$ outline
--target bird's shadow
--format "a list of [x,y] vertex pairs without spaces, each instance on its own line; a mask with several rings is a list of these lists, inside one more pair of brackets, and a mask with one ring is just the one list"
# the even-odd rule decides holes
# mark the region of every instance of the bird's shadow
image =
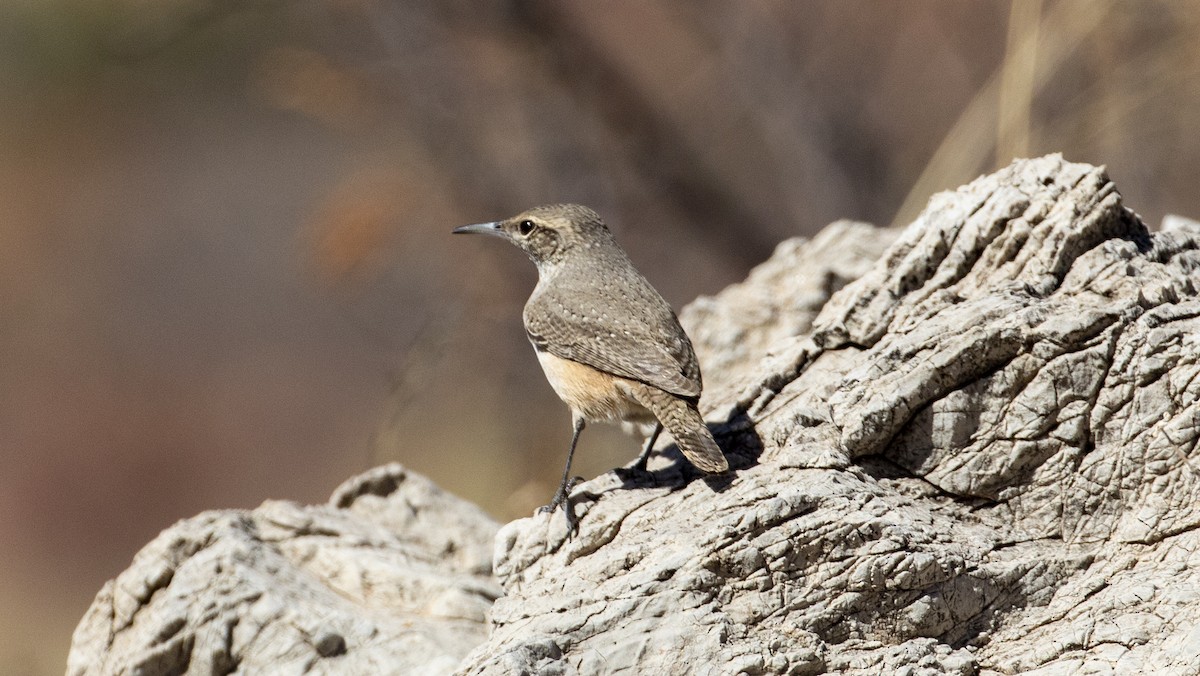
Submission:
[[652,470],[638,470],[631,465],[615,469],[615,473],[622,481],[622,488],[668,487],[678,489],[700,479],[716,493],[723,492],[731,486],[738,472],[757,465],[763,449],[762,441],[752,421],[745,412],[740,410],[723,423],[708,424],[709,428],[729,463],[729,470],[718,474],[707,474],[696,469],[682,454],[676,444],[672,444],[654,453],[672,461],[668,466]]

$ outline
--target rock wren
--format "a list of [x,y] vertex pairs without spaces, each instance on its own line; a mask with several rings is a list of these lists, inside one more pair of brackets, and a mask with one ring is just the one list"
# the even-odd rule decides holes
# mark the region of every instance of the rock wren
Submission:
[[[523,311],[524,326],[551,387],[572,411],[573,433],[562,481],[551,503],[542,509],[549,512],[565,502],[571,487],[570,467],[578,439],[587,422],[606,420],[656,424],[635,466],[643,471],[657,437],[665,426],[686,458],[701,471],[713,473],[728,470],[728,463],[696,408],[702,387],[699,365],[689,339],[671,308],[632,264],[596,211],[577,205],[539,206],[506,220],[459,227],[453,233],[482,233],[502,237],[524,251],[537,266],[539,279]],[[563,507],[570,530],[576,526],[573,513],[568,503]]]

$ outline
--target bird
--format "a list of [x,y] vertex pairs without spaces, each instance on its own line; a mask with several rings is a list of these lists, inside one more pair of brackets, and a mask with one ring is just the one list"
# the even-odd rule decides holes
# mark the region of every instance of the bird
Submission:
[[569,472],[580,435],[588,422],[612,421],[655,425],[633,469],[643,472],[658,435],[665,427],[686,459],[704,473],[719,473],[728,470],[729,464],[696,407],[703,389],[700,368],[691,341],[670,306],[634,266],[598,213],[577,203],[538,206],[504,220],[461,226],[452,231],[457,234],[484,234],[503,238],[526,254],[537,267],[538,280],[523,310],[524,328],[551,387],[570,409],[573,431],[561,482],[550,503],[539,511],[552,512],[562,505],[570,533],[578,527],[568,497],[574,483]]

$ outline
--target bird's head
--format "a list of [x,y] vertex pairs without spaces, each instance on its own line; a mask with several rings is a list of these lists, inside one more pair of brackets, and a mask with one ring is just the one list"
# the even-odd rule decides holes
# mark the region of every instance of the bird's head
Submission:
[[613,244],[612,235],[598,214],[587,207],[571,204],[557,204],[536,207],[504,220],[464,226],[454,229],[453,233],[479,233],[502,237],[526,253],[540,267],[557,264],[575,252],[596,246]]

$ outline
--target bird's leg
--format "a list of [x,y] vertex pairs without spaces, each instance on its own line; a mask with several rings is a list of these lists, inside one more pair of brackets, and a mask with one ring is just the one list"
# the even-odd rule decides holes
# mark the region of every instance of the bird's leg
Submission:
[[569,492],[575,483],[571,478],[570,471],[574,452],[580,435],[585,426],[585,419],[580,415],[575,415],[573,422],[574,430],[560,486],[549,504],[541,508],[539,512],[551,512],[561,504],[568,523],[568,530],[573,531],[576,527],[576,520],[568,499]]
[[653,431],[648,438],[640,455],[632,470],[636,472],[646,472],[649,458],[652,452],[656,441],[663,428],[661,422],[656,421]]

